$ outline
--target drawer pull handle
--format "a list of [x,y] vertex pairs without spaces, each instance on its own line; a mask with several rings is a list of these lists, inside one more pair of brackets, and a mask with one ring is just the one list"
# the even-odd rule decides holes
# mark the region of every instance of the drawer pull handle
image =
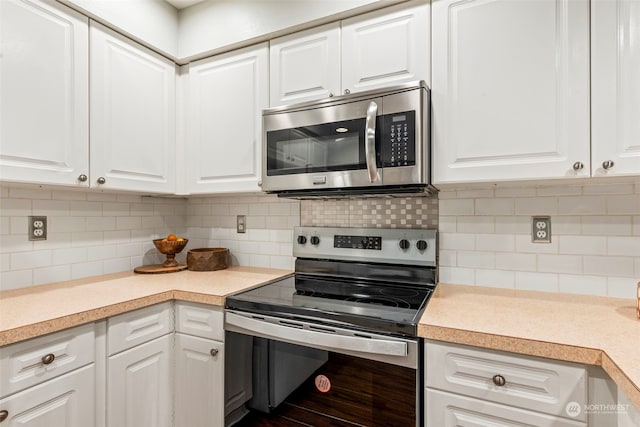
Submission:
[[48,365],[52,363],[55,359],[55,355],[51,353],[44,356],[43,356],[41,360],[44,365]]
[[219,351],[218,349],[214,348],[215,349],[211,349],[210,352],[211,356],[215,357],[216,356],[218,355]]
[[0,422],[4,421],[8,417],[9,413],[7,410],[1,410],[0,413]]
[[613,168],[614,164],[615,165],[614,161],[610,160],[607,160],[602,163],[602,167],[606,170]]
[[492,379],[494,384],[497,386],[501,387],[505,385],[506,383],[506,382],[505,378],[501,375],[497,374],[498,375],[494,375]]

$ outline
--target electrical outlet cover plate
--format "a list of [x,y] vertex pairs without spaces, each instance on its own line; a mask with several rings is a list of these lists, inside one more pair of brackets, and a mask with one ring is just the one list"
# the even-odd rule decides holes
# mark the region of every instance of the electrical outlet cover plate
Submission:
[[47,216],[28,216],[28,237],[30,241],[47,240]]
[[551,222],[549,216],[532,216],[532,243],[551,243]]

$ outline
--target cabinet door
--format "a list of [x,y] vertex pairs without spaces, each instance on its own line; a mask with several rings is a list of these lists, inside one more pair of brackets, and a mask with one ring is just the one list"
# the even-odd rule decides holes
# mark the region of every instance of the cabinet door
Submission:
[[[91,186],[114,189],[148,192],[175,193],[175,89],[176,71],[174,63],[92,21],[91,26]],[[100,184],[99,178],[104,178],[104,183]]]
[[354,92],[383,87],[411,81],[424,80],[429,86],[431,81],[430,42],[430,6],[427,1],[412,2],[413,6],[408,8],[404,5],[384,9],[342,21],[342,91]]
[[94,366],[93,364],[12,395],[6,399],[0,400],[0,411],[7,411],[8,416],[2,423],[2,427],[85,427],[94,425],[95,392],[94,379]]
[[591,2],[592,12],[592,31],[591,35],[592,53],[592,170],[593,176],[636,174],[640,174],[640,96],[640,47],[640,34],[637,30],[640,19],[640,2],[625,0],[596,0]]
[[77,179],[81,174],[88,175],[88,22],[87,18],[56,2],[43,2],[36,0],[1,0],[0,5],[0,45],[2,49],[0,60],[0,179],[8,181],[88,186]]
[[108,359],[107,388],[107,427],[172,427],[172,343],[173,335],[167,335],[113,356]]
[[502,405],[487,402],[480,400],[430,389],[426,389],[425,426],[450,427],[514,427],[537,426],[570,427],[586,427],[586,423],[551,416]]
[[220,342],[178,333],[175,335],[176,341],[175,409],[175,427],[224,427],[224,345]]
[[189,108],[187,119],[187,168],[189,176],[187,184],[189,193],[204,193],[250,191],[260,191],[258,184],[261,178],[261,148],[262,110],[268,106],[268,45],[264,43],[259,45],[200,61],[191,66],[189,72]]
[[331,24],[271,40],[270,45],[270,107],[288,105],[300,102],[326,98],[340,93],[340,23],[336,22]]
[[433,3],[433,46],[432,124],[434,183],[590,176],[589,92],[589,6],[586,0],[526,0],[514,2],[507,0],[444,0]]

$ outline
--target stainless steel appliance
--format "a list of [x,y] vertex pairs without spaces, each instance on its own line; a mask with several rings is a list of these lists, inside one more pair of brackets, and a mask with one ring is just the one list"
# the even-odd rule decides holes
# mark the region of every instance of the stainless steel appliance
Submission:
[[334,196],[338,195],[427,192],[433,189],[430,182],[430,131],[429,120],[430,91],[423,81],[396,87],[328,98],[323,100],[263,111],[263,157],[262,190],[289,197]]
[[[409,373],[409,385],[402,396],[390,396],[388,387],[375,388],[376,399],[411,403],[410,411],[396,422],[384,422],[384,418],[398,415],[374,413],[378,408],[359,408],[361,414],[368,414],[382,421],[383,425],[422,425],[421,403],[423,396],[422,349],[421,340],[417,335],[417,324],[436,286],[437,235],[435,230],[295,227],[293,252],[296,257],[295,274],[226,299],[225,329],[257,338],[254,345],[254,398],[260,401],[252,407],[268,411],[279,405],[292,390],[306,388],[300,385],[329,359],[320,352],[334,353],[351,356],[349,362],[356,370],[375,371],[381,376],[392,375],[390,367],[397,367]],[[341,402],[331,401],[321,407],[338,407]],[[323,425],[313,419],[305,419],[307,425]],[[358,425],[376,425],[357,418]],[[364,361],[379,363],[375,369],[368,366]],[[310,394],[309,399],[332,397]],[[268,343],[278,343],[271,350]],[[328,414],[339,419],[341,414]],[[359,405],[374,405],[362,401]]]

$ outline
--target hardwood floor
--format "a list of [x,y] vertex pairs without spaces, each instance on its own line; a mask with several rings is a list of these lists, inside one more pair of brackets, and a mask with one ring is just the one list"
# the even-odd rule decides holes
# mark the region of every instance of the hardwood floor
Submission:
[[[331,353],[328,362],[318,370],[295,391],[271,414],[252,412],[235,426],[242,427],[299,427],[303,426],[322,427],[346,427],[365,426],[372,427],[391,426],[404,427],[415,426],[416,380],[414,370],[339,354]],[[324,394],[315,387],[315,377],[321,374],[327,376],[332,384],[330,390]]]

